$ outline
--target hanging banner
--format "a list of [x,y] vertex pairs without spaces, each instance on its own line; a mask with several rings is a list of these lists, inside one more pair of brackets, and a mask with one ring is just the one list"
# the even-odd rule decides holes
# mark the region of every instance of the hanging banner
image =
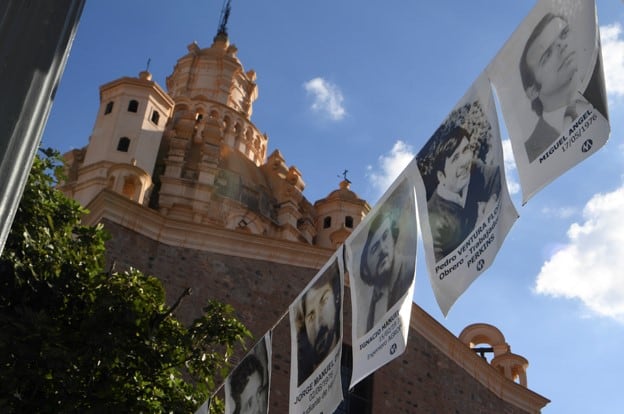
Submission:
[[357,227],[345,242],[352,303],[352,335],[353,369],[350,388],[377,369],[403,353],[406,345],[412,302],[416,257],[417,229],[413,180],[415,167],[413,161],[395,181],[374,208]]
[[584,0],[541,0],[533,9],[486,70],[501,102],[503,115],[509,133],[523,194],[523,204],[538,191],[557,177],[596,151],[606,143],[610,132],[599,35],[594,1]]
[[225,384],[225,414],[264,414],[268,413],[268,406],[271,377],[271,355],[272,351],[271,336],[270,330],[241,361],[227,378]]
[[196,410],[194,414],[210,414],[210,405],[211,399],[209,398]]
[[502,147],[496,111],[490,85],[486,76],[481,75],[439,128],[416,156],[418,170],[417,191],[418,209],[430,281],[441,312],[446,316],[451,306],[473,281],[491,265],[505,237],[518,215],[511,201],[506,185]]
[[342,259],[344,250],[340,247],[289,308],[291,338],[290,413],[332,413],[343,399],[341,377],[341,366],[343,327],[344,271]]

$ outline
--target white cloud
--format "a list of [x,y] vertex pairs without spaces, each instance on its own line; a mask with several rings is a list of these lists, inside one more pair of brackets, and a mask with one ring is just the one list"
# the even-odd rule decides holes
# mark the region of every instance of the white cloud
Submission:
[[313,100],[311,107],[313,111],[321,113],[336,121],[341,120],[347,114],[343,106],[343,96],[339,88],[333,84],[320,77],[317,77],[303,84],[308,95],[312,96]]
[[583,211],[583,223],[573,223],[568,230],[568,242],[555,253],[542,267],[536,281],[535,289],[538,293],[555,297],[578,299],[594,314],[609,317],[624,323],[624,261],[624,222],[621,217],[624,210],[624,186],[611,193],[595,195],[586,205]]
[[504,139],[502,143],[504,162],[506,180],[508,189],[511,194],[515,194],[520,192],[520,186],[517,180],[516,166],[512,151],[511,141],[508,139]]
[[574,216],[578,211],[578,209],[574,207],[560,207],[556,208],[550,207],[544,207],[541,211],[542,215],[547,216],[563,219],[568,219]]
[[619,22],[610,25],[602,26],[600,28],[602,47],[603,60],[605,76],[606,89],[609,94],[613,96],[624,97],[624,35],[622,26]]
[[379,156],[377,167],[367,166],[369,180],[375,189],[381,194],[387,189],[414,157],[415,153],[411,146],[400,140],[398,140],[387,154]]

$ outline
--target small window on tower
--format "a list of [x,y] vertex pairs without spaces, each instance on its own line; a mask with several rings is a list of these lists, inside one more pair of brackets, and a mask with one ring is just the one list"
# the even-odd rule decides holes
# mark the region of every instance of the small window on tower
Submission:
[[134,100],[131,100],[129,103],[128,108],[128,112],[132,112],[136,113],[138,110],[138,101]]
[[113,108],[114,103],[115,102],[112,101],[108,102],[105,108],[104,115],[111,113]]
[[119,140],[117,148],[118,151],[123,152],[128,152],[129,147],[130,143],[130,139],[127,137],[121,137]]
[[324,217],[323,228],[329,228],[331,225],[331,216]]
[[155,125],[158,125],[160,116],[158,111],[154,110],[152,113],[151,120]]
[[346,216],[345,219],[345,227],[349,228],[353,228],[353,217],[349,216]]

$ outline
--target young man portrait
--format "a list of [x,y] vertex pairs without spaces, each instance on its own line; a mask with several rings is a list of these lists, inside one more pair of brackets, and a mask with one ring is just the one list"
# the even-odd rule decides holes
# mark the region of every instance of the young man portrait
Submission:
[[414,275],[416,246],[415,241],[416,226],[415,209],[412,192],[408,189],[408,182],[404,181],[401,185],[396,188],[394,193],[375,214],[368,229],[367,235],[360,258],[359,275],[363,283],[371,288],[372,292],[369,297],[361,298],[367,311],[365,323],[358,323],[358,335],[361,336],[370,331],[380,318],[403,297],[412,284]]
[[579,89],[582,81],[579,71],[577,43],[567,19],[563,16],[547,13],[538,23],[529,36],[520,59],[519,68],[522,84],[526,94],[531,102],[531,108],[538,118],[532,132],[524,143],[529,162],[533,162],[557,140],[565,132],[565,128],[593,106],[607,118],[606,103],[603,91],[602,71],[599,64],[599,55],[591,79],[583,94]]
[[235,369],[229,378],[231,397],[234,403],[234,407],[231,413],[236,414],[266,414],[268,409],[268,377],[267,366],[263,364],[255,353],[249,353]]
[[341,281],[337,263],[333,264],[325,272],[309,289],[305,291],[296,307],[295,325],[297,337],[298,385],[310,376],[336,346],[340,339],[341,317]]
[[438,135],[436,145],[432,145],[432,166],[428,182],[433,190],[427,202],[427,207],[434,248],[435,261],[440,261],[456,249],[474,229],[478,220],[491,204],[499,199],[501,187],[501,176],[499,167],[486,165],[479,156],[480,152],[475,147],[468,132],[463,127],[453,126],[446,134]]

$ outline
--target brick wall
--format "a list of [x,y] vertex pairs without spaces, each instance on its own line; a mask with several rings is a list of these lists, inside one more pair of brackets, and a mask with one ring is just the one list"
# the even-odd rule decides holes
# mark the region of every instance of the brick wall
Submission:
[[[286,312],[290,304],[315,274],[316,270],[265,261],[223,255],[161,244],[118,225],[105,220],[104,225],[113,237],[107,243],[107,261],[109,265],[114,261],[117,269],[132,266],[161,279],[166,287],[167,300],[170,304],[189,286],[194,293],[185,299],[176,314],[179,318],[187,322],[199,315],[206,300],[215,299],[232,304],[238,317],[258,338],[274,325],[273,340],[273,364],[270,409],[273,414],[288,412],[290,357],[290,334]],[[520,414],[525,412],[499,398],[416,332],[410,331],[406,353],[375,373],[373,381],[373,413],[506,414]],[[345,288],[345,337],[351,334],[351,318],[349,292]],[[350,344],[350,337],[344,340]]]

